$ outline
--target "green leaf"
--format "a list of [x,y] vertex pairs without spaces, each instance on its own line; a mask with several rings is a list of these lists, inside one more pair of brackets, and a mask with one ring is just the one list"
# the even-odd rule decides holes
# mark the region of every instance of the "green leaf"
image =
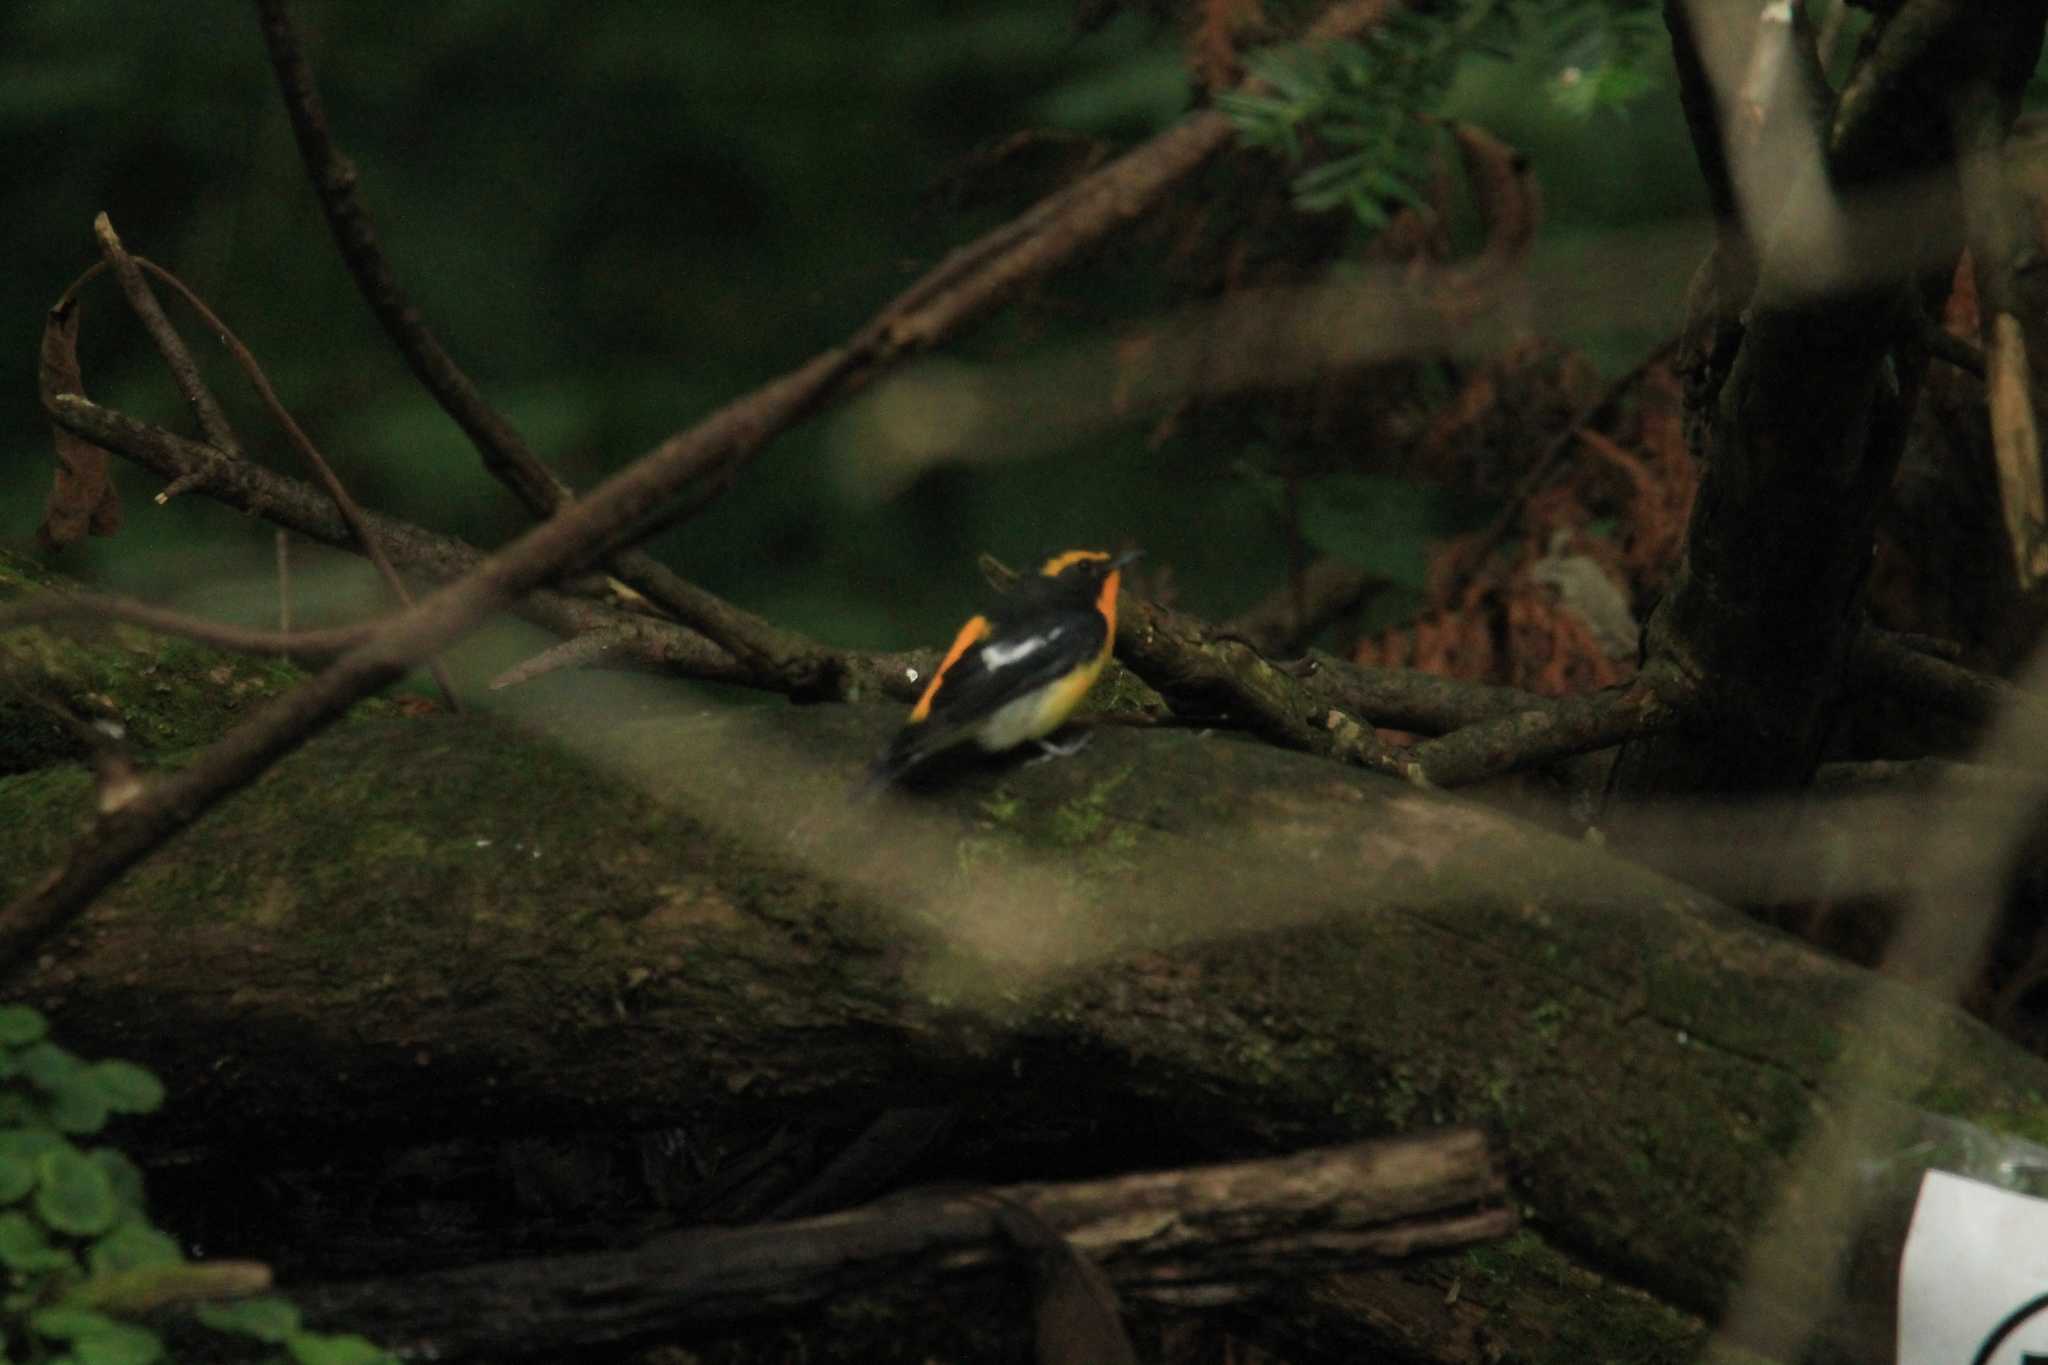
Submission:
[[289,1338],[286,1344],[294,1361],[301,1365],[396,1365],[397,1358],[359,1335],[320,1335],[300,1333]]
[[120,1215],[120,1205],[107,1172],[100,1165],[75,1150],[67,1148],[47,1152],[37,1159],[38,1186],[34,1205],[37,1215],[53,1229],[81,1237],[94,1236],[109,1229]]
[[59,1131],[76,1135],[90,1135],[104,1127],[109,1117],[109,1107],[105,1094],[93,1080],[89,1071],[82,1068],[55,1088],[48,1107],[49,1120]]
[[83,1068],[83,1064],[70,1052],[48,1041],[34,1043],[19,1054],[20,1070],[33,1084],[47,1091],[54,1091],[77,1075]]
[[163,1358],[163,1344],[154,1333],[132,1325],[116,1323],[110,1330],[83,1335],[74,1340],[72,1351],[80,1365],[152,1365]]
[[70,1147],[64,1139],[44,1128],[0,1129],[0,1156],[16,1158],[32,1162],[47,1152]]
[[36,1173],[32,1163],[20,1157],[0,1154],[0,1204],[13,1203],[27,1196],[35,1185]]
[[0,1006],[0,1046],[20,1047],[40,1041],[47,1034],[47,1022],[38,1011],[23,1005]]
[[118,1060],[108,1060],[93,1064],[89,1069],[90,1076],[104,1096],[108,1108],[118,1113],[148,1113],[160,1108],[165,1096],[164,1086],[151,1072],[136,1064]]
[[121,1325],[107,1315],[86,1309],[55,1307],[38,1310],[30,1315],[29,1322],[32,1329],[41,1336],[61,1340],[72,1340],[82,1336],[102,1332]]
[[300,1312],[289,1300],[273,1297],[259,1297],[223,1304],[200,1305],[195,1313],[202,1323],[218,1331],[243,1336],[270,1343],[282,1343],[302,1334]]
[[51,1245],[41,1225],[18,1211],[0,1214],[0,1264],[19,1276],[40,1276],[58,1272],[77,1272],[77,1262],[70,1252]]
[[27,1269],[27,1262],[50,1248],[47,1237],[39,1225],[20,1212],[0,1213],[0,1263],[17,1270]]
[[140,1212],[145,1202],[144,1180],[140,1168],[119,1150],[103,1146],[95,1148],[88,1153],[89,1158],[107,1174],[116,1198],[125,1212]]
[[132,1221],[123,1224],[94,1243],[87,1253],[87,1265],[94,1276],[108,1275],[128,1270],[179,1263],[183,1260],[183,1252],[176,1240],[144,1222]]

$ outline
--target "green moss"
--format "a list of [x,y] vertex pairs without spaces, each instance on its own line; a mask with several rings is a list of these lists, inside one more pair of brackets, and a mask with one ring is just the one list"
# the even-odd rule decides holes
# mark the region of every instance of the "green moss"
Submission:
[[1645,1296],[1623,1291],[1559,1252],[1536,1233],[1527,1228],[1507,1238],[1473,1247],[1433,1272],[1456,1287],[1458,1296],[1504,1311],[1502,1316],[1489,1316],[1488,1327],[1508,1348],[1509,1358],[1535,1365],[1579,1365],[1591,1361],[1664,1362],[1694,1361],[1708,1334],[1704,1323]]
[[[306,675],[289,664],[234,655],[123,625],[81,622],[55,629],[36,627],[0,633],[0,673],[15,671],[80,716],[118,722],[130,749],[145,760],[210,744],[263,702],[296,685]],[[0,773],[19,772],[83,758],[83,745],[46,710],[0,688]],[[29,562],[0,552],[0,602],[55,580]],[[374,713],[386,704],[370,702],[364,710]]]
[[1049,823],[1049,834],[1054,843],[1070,847],[1092,843],[1102,831],[1110,813],[1110,797],[1133,775],[1135,765],[1125,765],[1116,771],[1093,781],[1084,793],[1060,803],[1052,812]]

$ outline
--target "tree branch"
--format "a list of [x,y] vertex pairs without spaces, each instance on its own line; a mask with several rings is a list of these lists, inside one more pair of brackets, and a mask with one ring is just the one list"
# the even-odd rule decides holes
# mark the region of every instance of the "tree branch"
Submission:
[[1543,708],[1472,724],[1414,747],[1404,755],[1434,787],[1459,786],[1675,729],[1687,720],[1692,694],[1673,669],[1652,667],[1624,685],[1587,696],[1552,700]]
[[250,630],[173,612],[128,598],[85,592],[44,592],[17,601],[0,603],[0,631],[61,620],[106,620],[122,622],[158,633],[188,639],[233,652],[301,660],[331,658],[362,642],[377,628],[376,623],[322,630],[287,633]]
[[206,385],[193,358],[151,290],[138,265],[119,240],[106,213],[96,214],[92,228],[101,250],[131,308],[159,352],[209,443],[229,459],[243,459],[240,444],[215,396]]
[[1867,628],[1859,633],[1851,660],[1850,682],[1853,686],[1898,697],[1978,725],[1988,725],[2002,713],[2027,711],[2048,721],[2048,699],[1910,647],[1889,633]]
[[[1185,719],[1241,725],[1273,743],[1432,785],[1459,785],[1676,728],[1690,710],[1691,694],[1674,670],[1650,670],[1628,686],[1590,697],[1552,699],[1510,688],[1461,681],[1408,670],[1366,669],[1314,652],[1295,664],[1275,664],[1233,634],[1126,594],[1120,605],[1119,659]],[[1443,737],[1408,750],[1390,747],[1372,736],[1372,726],[1440,733]]]
[[291,1289],[310,1317],[440,1360],[542,1355],[712,1322],[777,1315],[879,1282],[912,1283],[985,1271],[1039,1247],[1018,1247],[1009,1210],[1085,1254],[1124,1294],[1229,1302],[1282,1282],[1510,1235],[1518,1224],[1503,1175],[1483,1133],[1467,1128],[1254,1161],[1066,1184],[1023,1185],[953,1194],[908,1192],[877,1204],[821,1218],[753,1227],[686,1231],[661,1237],[636,1250],[489,1264],[393,1279]]
[[[96,229],[103,229],[102,243],[120,274],[125,262],[137,285],[155,305],[141,272],[155,275],[171,287],[222,342],[289,443],[314,474],[355,539],[355,546],[366,556],[400,605],[411,605],[413,598],[358,504],[333,469],[279,398],[253,353],[211,308],[175,274],[145,258],[130,259],[115,237],[104,213],[96,221]],[[464,709],[446,667],[437,659],[429,659],[426,663],[450,711],[460,712]],[[239,461],[242,456],[238,446],[225,445],[209,436],[210,441],[228,458]],[[217,413],[219,408],[194,371],[193,381]]]

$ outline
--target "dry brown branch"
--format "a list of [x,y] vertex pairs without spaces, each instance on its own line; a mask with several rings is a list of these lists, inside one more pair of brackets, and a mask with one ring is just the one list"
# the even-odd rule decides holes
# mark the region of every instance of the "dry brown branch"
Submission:
[[[358,171],[335,145],[304,50],[279,0],[258,0],[263,33],[304,162],[344,262],[359,291],[420,383],[469,438],[488,470],[516,494],[536,517],[550,516],[575,497],[571,488],[545,465],[442,346],[401,287],[357,189]],[[842,682],[830,669],[834,654],[696,586],[645,554],[628,547],[611,555],[612,569],[677,618],[759,672],[777,675],[778,689],[796,695],[830,695]]]
[[399,1279],[293,1288],[293,1297],[313,1318],[442,1360],[545,1354],[708,1322],[780,1314],[887,1278],[918,1281],[985,1271],[1012,1259],[1018,1249],[1003,1210],[1020,1209],[1098,1263],[1121,1293],[1171,1302],[1226,1303],[1317,1275],[1507,1236],[1518,1224],[1499,1165],[1483,1133],[1469,1129],[1318,1150],[1281,1158],[1060,1185],[1024,1185],[960,1194],[905,1194],[866,1208],[798,1222],[671,1234],[636,1250],[484,1265]]
[[243,459],[239,441],[214,395],[206,385],[193,358],[155,296],[136,261],[128,253],[112,227],[107,214],[102,212],[94,218],[93,231],[106,263],[111,266],[125,298],[159,352],[209,444],[231,459]]
[[[128,261],[144,291],[148,289],[140,274],[145,271],[167,283],[221,341],[295,451],[311,469],[353,535],[358,549],[369,558],[381,578],[400,605],[411,605],[413,597],[357,503],[333,469],[282,402],[256,358],[235,333],[178,276],[144,257],[129,259],[107,225],[102,241],[119,274],[122,261]],[[438,659],[429,659],[426,664],[450,710],[464,710],[451,678]],[[240,459],[238,448],[216,445],[228,458]],[[217,405],[201,382],[198,389],[217,410]],[[103,213],[95,227],[107,222]]]
[[[1266,659],[1241,638],[1126,594],[1121,604],[1117,656],[1184,719],[1241,726],[1279,745],[1359,765],[1426,785],[1457,785],[1668,730],[1681,724],[1690,708],[1689,693],[1676,672],[1652,670],[1625,687],[1590,697],[1552,699],[1511,688],[1464,682],[1410,670],[1360,668],[1316,653],[1284,666]],[[1444,738],[1407,750],[1389,747],[1371,733],[1374,726],[1442,732]]]
[[[360,543],[328,499],[305,483],[249,462],[226,462],[213,449],[71,394],[60,394],[47,403],[53,421],[131,458],[172,483],[199,482],[219,501],[336,548],[354,551]],[[596,631],[615,647],[614,661],[704,680],[759,685],[774,683],[697,633],[669,621],[619,609],[597,599],[611,596],[601,579],[532,592],[512,606],[517,613],[566,638]],[[482,552],[463,542],[365,508],[364,519],[398,564],[438,582],[458,578],[484,561]],[[911,699],[918,691],[905,670],[929,668],[931,651],[912,651],[902,654],[842,653],[836,663],[851,692]]]
[[1981,725],[1988,725],[2002,714],[2048,715],[2048,700],[2011,684],[1917,650],[1888,633],[1867,628],[1860,633],[1850,659],[1850,680],[1859,688],[1893,696]]
[[490,690],[499,690],[515,686],[563,669],[587,667],[599,662],[608,654],[620,650],[626,642],[625,633],[616,631],[588,631],[558,643],[493,677],[488,684]]
[[1674,671],[1648,668],[1627,683],[1589,696],[1549,700],[1543,709],[1476,723],[1408,749],[1402,759],[1436,787],[1458,786],[1583,753],[1597,751],[1674,728],[1686,719],[1690,693]]

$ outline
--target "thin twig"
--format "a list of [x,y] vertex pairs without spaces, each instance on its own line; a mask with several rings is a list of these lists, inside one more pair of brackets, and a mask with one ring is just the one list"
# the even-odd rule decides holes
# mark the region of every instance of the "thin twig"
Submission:
[[[70,393],[45,397],[46,409],[54,421],[130,458],[167,480],[203,482],[208,493],[225,504],[335,548],[359,552],[360,544],[327,497],[306,483],[250,462],[224,462],[212,448]],[[567,639],[593,630],[620,641],[613,660],[685,677],[780,690],[778,677],[766,677],[687,626],[615,607],[602,578],[593,577],[531,592],[511,606],[516,613]],[[453,580],[475,569],[485,558],[474,546],[367,508],[363,516],[395,560],[414,573],[439,581]],[[913,668],[923,675],[936,660],[936,652],[868,653],[837,653],[832,665],[850,694],[913,700],[921,689],[907,674]]]
[[[303,460],[307,463],[394,597],[403,605],[411,605],[414,599],[358,505],[327,461],[282,402],[252,352],[212,309],[173,272],[139,256],[134,263],[170,286],[227,348],[267,411]],[[450,710],[459,713],[464,709],[451,679],[437,658],[425,661]]]
[[275,557],[277,576],[278,608],[278,629],[280,633],[289,634],[291,629],[291,599],[289,569],[289,534],[281,528],[275,532]]
[[548,516],[570,497],[569,490],[532,455],[516,432],[486,401],[410,304],[378,242],[368,210],[356,192],[358,168],[335,147],[309,62],[280,0],[256,0],[262,32],[300,151],[344,262],[377,319],[421,383],[470,438],[492,473],[513,490],[536,516]]
[[0,631],[61,620],[113,620],[160,633],[193,640],[228,652],[319,661],[335,657],[367,639],[377,627],[376,623],[296,633],[257,631],[214,622],[122,597],[85,592],[46,592],[0,604]]
[[495,691],[513,687],[562,669],[588,666],[621,647],[626,638],[623,632],[593,631],[562,641],[498,674],[489,681],[487,689]]
[[220,405],[204,381],[193,358],[151,290],[136,260],[128,253],[112,227],[107,213],[95,215],[93,233],[131,308],[157,348],[192,411],[206,440],[230,459],[243,459],[240,444]]
[[[534,453],[511,422],[490,405],[472,379],[446,351],[398,281],[358,188],[358,170],[334,143],[309,61],[280,0],[257,0],[263,33],[303,160],[345,265],[360,293],[420,383],[468,437],[489,472],[511,489],[537,518],[552,515],[574,498],[573,490]],[[784,675],[782,690],[801,695],[832,694],[842,683],[829,669],[830,652],[694,585],[643,552],[626,547],[609,556],[613,571],[671,614],[763,672]]]

